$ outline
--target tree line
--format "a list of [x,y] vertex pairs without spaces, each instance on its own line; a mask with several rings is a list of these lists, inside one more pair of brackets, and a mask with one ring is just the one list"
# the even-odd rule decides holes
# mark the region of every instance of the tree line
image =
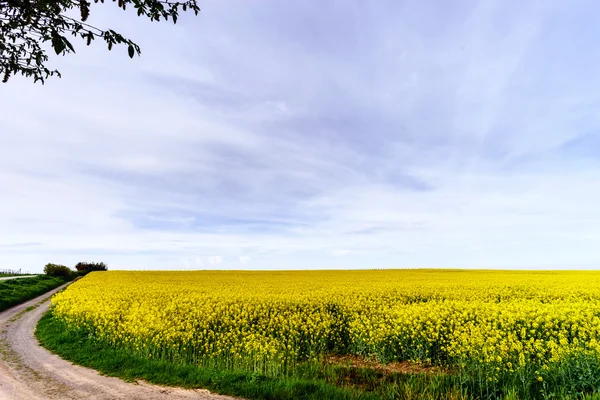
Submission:
[[68,267],[64,265],[49,263],[45,266],[44,273],[49,276],[53,276],[65,278],[67,279],[85,275],[90,272],[97,271],[107,271],[108,269],[107,265],[103,262],[96,263],[92,262],[80,262],[75,265],[75,270],[73,270]]

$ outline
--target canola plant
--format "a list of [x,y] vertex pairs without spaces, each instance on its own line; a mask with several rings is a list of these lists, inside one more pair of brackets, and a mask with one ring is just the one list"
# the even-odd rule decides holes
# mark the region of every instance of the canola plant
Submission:
[[332,354],[362,356],[382,362],[405,361],[443,366],[450,371],[467,371],[470,378],[492,383],[510,376],[542,382],[553,378],[552,374],[573,372],[573,360],[582,360],[596,368],[600,354],[600,272],[449,271],[437,270],[373,270],[369,271],[203,271],[181,272],[124,271],[94,272],[53,297],[52,313],[69,329],[84,330],[87,335],[110,345],[128,349],[138,355],[181,363],[250,369],[273,375],[288,373],[300,363],[317,362]]

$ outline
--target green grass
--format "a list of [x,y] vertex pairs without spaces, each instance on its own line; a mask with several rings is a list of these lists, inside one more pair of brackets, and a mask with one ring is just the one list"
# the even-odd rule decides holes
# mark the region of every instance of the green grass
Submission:
[[65,283],[65,279],[54,277],[49,277],[44,275],[40,275],[30,278],[23,278],[0,281],[0,311],[4,310],[45,293]]
[[509,400],[542,399],[573,399],[600,400],[600,365],[598,359],[577,357],[563,362],[555,368],[544,372],[544,380],[533,385],[516,377],[504,379],[492,385],[488,385],[477,379],[472,370],[427,373],[401,372],[389,372],[374,367],[364,368],[351,365],[318,363],[300,365],[288,376],[274,376],[248,371],[215,366],[202,366],[151,359],[124,348],[116,348],[96,340],[83,330],[68,329],[62,321],[55,319],[50,311],[44,315],[37,326],[36,335],[42,345],[51,351],[72,362],[95,369],[106,375],[118,377],[128,381],[143,380],[156,384],[189,388],[205,388],[218,393],[252,399],[420,399],[496,399]]
[[204,388],[222,394],[237,396],[249,399],[430,399],[464,399],[468,398],[461,389],[459,380],[455,377],[447,375],[400,373],[386,374],[376,370],[338,365],[305,365],[298,368],[292,376],[274,377],[247,371],[205,367],[187,364],[177,364],[165,361],[146,358],[133,354],[125,349],[116,348],[97,342],[83,332],[69,331],[62,322],[54,318],[51,311],[43,316],[36,329],[36,335],[42,346],[74,363],[95,369],[106,375],[118,377],[128,381],[143,380],[156,384],[189,388]]
[[298,378],[278,379],[241,371],[227,371],[148,359],[133,355],[124,350],[101,345],[84,335],[77,335],[72,332],[67,332],[61,322],[54,319],[50,311],[41,318],[36,330],[36,336],[44,347],[75,363],[95,369],[106,375],[119,377],[129,381],[140,379],[157,384],[190,388],[202,387],[219,393],[240,396],[251,399],[340,399],[375,398],[371,396],[364,396],[350,389],[339,388],[321,381],[316,381]]

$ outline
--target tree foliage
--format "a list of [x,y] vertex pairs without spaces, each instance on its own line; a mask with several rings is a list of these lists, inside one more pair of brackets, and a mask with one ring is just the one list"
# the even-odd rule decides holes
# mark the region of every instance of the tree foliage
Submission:
[[[50,76],[60,76],[60,72],[47,68],[48,55],[44,44],[48,43],[57,56],[76,52],[69,36],[85,41],[87,45],[98,39],[106,43],[110,51],[114,45],[124,45],[127,49],[130,58],[140,54],[140,47],[130,39],[124,37],[113,29],[101,29],[87,23],[92,5],[89,0],[0,0],[0,79],[6,83],[10,77],[19,73],[42,83]],[[175,1],[163,0],[113,0],[123,11],[129,6],[135,9],[138,16],[146,17],[153,21],[170,20],[176,24],[180,10],[193,12],[197,15],[200,10],[196,0]],[[93,0],[95,4],[99,1],[104,4],[104,0]]]
[[68,278],[72,276],[73,275],[73,271],[66,266],[62,265],[55,264],[49,263],[44,268],[44,273],[49,276]]
[[103,262],[98,263],[82,262],[78,262],[75,267],[78,272],[82,273],[86,273],[94,271],[107,271],[107,265]]

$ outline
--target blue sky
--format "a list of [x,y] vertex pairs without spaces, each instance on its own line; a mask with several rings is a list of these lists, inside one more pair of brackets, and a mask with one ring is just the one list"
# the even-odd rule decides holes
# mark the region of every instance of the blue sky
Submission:
[[600,53],[598,49],[600,5],[592,1],[458,1],[449,3],[429,1],[210,1],[202,1],[199,17],[183,16],[177,25],[150,23],[109,3],[92,8],[91,23],[119,31],[141,44],[143,57],[130,60],[124,47],[108,52],[99,42],[89,48],[77,43],[77,54],[50,60],[64,75],[41,86],[17,77],[0,87],[0,266],[40,271],[47,261],[72,265],[81,260],[106,261],[112,269],[197,269],[430,268],[598,268],[600,264]]

